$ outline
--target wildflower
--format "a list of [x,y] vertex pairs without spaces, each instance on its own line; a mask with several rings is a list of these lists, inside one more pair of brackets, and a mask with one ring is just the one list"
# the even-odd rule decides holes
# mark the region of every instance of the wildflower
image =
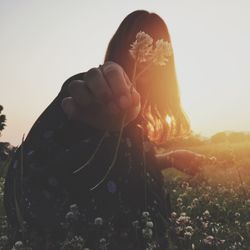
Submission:
[[4,235],[0,237],[0,242],[7,242],[8,240],[8,236]]
[[249,206],[250,208],[250,199],[249,199],[245,201],[246,206]]
[[156,46],[153,52],[152,60],[154,64],[161,65],[161,66],[166,65],[166,64],[168,61],[168,57],[172,55],[172,47],[170,43],[161,39],[157,41],[156,42]]
[[1,247],[5,247],[8,243],[9,239],[8,240],[8,236],[4,235],[0,237],[0,250],[1,248]]
[[239,226],[240,224],[241,223],[237,220],[235,220],[234,224],[235,222],[235,225]]
[[195,197],[191,203],[191,206],[194,208],[198,206],[199,202],[200,201],[196,198]]
[[184,235],[184,237],[190,239],[192,237],[192,233],[190,232],[185,232]]
[[176,220],[177,224],[185,225],[186,224],[190,221],[190,217],[181,215],[177,220],[177,222]]
[[72,204],[71,206],[70,204],[70,211],[74,212],[78,211],[78,206],[76,204]]
[[101,217],[97,217],[96,219],[95,217],[94,224],[98,226],[102,226],[103,224],[103,219]]
[[141,63],[142,62],[146,62],[149,58],[152,52],[152,48],[153,38],[149,35],[144,32],[140,31],[136,36],[136,40],[131,44],[131,48],[129,51],[131,55],[133,58],[134,59]]
[[188,186],[189,188],[189,183],[184,181],[183,183],[182,181],[181,188],[186,189]]
[[181,194],[178,196],[181,198],[183,198],[187,197],[187,192],[185,192]]
[[213,236],[210,235],[208,236],[204,239],[203,238],[203,242],[206,244],[204,245],[213,245],[213,244],[215,240]]
[[235,215],[235,217],[239,218],[240,217],[240,213],[238,212],[237,212],[233,215]]
[[204,219],[208,219],[210,216],[210,212],[207,210],[206,209],[203,213],[203,215]]
[[107,250],[107,244],[108,246],[107,241],[105,238],[101,238],[99,241],[99,244],[100,250]]
[[176,212],[172,212],[171,214],[171,218],[174,219],[177,217],[177,213]]
[[80,236],[76,236],[78,235],[74,236],[73,238],[69,239],[67,238],[63,243],[61,250],[73,249],[78,250],[83,249],[83,247],[85,243],[84,239]]
[[191,233],[194,231],[192,227],[193,226],[188,226],[184,229],[188,232],[192,232]]
[[75,214],[74,213],[70,211],[70,212],[67,213],[65,217],[66,220],[71,221],[75,219]]
[[183,198],[179,197],[177,199],[177,206],[181,206],[183,203],[182,204],[182,199]]
[[143,212],[142,213],[142,217],[147,218],[150,216],[149,212],[145,211]]
[[154,225],[152,221],[148,221],[146,224],[146,227],[151,228],[153,228]]
[[19,250],[23,249],[24,246],[23,245],[22,241],[17,241],[14,245],[14,246],[13,250]]
[[150,240],[152,238],[153,234],[153,232],[151,228],[145,227],[147,228],[143,228],[142,231],[143,237],[148,240]]

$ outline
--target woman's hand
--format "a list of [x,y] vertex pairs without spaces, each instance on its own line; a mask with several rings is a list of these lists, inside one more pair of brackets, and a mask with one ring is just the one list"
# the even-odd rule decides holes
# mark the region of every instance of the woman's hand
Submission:
[[106,62],[98,68],[91,68],[86,74],[86,81],[78,80],[73,81],[68,85],[70,96],[63,99],[62,104],[61,103],[63,110],[69,119],[73,119],[90,125],[98,129],[113,131],[120,130],[123,116],[126,114],[125,125],[136,118],[140,111],[140,94],[133,88],[131,88],[132,84],[122,67],[116,63],[112,62]]
[[197,174],[204,165],[214,164],[217,158],[213,157],[208,157],[202,154],[197,153],[187,150],[175,150],[163,154],[157,155],[157,157],[161,170],[172,167],[177,169],[185,173],[190,175],[194,175]]

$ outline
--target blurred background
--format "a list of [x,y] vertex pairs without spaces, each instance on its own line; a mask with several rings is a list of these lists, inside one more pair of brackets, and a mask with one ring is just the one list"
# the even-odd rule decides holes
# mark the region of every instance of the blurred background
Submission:
[[249,13],[250,2],[246,0],[212,0],[208,1],[190,0],[156,0],[152,1],[144,0],[134,1],[108,0],[104,1],[88,0],[75,0],[69,1],[63,0],[45,1],[17,0],[0,0],[0,28],[1,32],[0,47],[0,103],[4,108],[3,112],[7,118],[5,130],[2,134],[1,141],[7,141],[16,146],[21,143],[22,135],[27,134],[32,125],[41,113],[57,95],[64,81],[74,74],[85,71],[102,63],[108,42],[126,15],[137,9],[143,9],[157,13],[166,21],[171,35],[175,56],[176,66],[183,106],[190,120],[193,131],[202,136],[210,136],[220,131],[249,131],[250,125],[249,109],[250,105],[250,78],[248,66],[248,62],[250,55],[250,17]]

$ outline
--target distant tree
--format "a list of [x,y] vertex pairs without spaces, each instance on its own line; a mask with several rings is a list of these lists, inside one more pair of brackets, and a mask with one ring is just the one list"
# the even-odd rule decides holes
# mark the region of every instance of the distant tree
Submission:
[[246,140],[249,141],[250,141],[250,133],[247,133],[246,136]]
[[228,139],[230,142],[241,142],[246,140],[247,139],[245,133],[243,132],[231,132],[230,134],[229,132]]
[[6,126],[5,121],[6,123],[6,116],[2,114],[1,113],[3,109],[3,107],[4,106],[0,105],[0,135],[1,137],[1,132],[4,128]]
[[226,142],[228,138],[226,132],[220,132],[218,133],[217,133],[211,137],[211,141],[214,143],[217,143]]

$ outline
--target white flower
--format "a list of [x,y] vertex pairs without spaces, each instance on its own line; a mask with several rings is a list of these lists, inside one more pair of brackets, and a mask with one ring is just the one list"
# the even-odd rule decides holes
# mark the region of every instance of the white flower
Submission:
[[192,227],[193,226],[187,226],[186,229],[187,232],[191,232],[192,233],[194,231]]
[[199,202],[200,201],[196,198],[194,198],[191,204],[191,205],[192,208],[196,208],[198,206]]
[[177,203],[180,204],[182,204],[182,198],[180,197],[177,198]]
[[189,216],[185,216],[181,215],[177,220],[177,222],[176,220],[177,224],[185,225],[185,224],[189,223],[190,219],[190,217]]
[[106,238],[101,238],[99,241],[99,249],[102,250],[107,250],[108,243],[107,242]]
[[246,222],[246,230],[250,236],[250,221],[248,222]]
[[171,218],[174,219],[177,217],[177,213],[176,212],[172,212],[171,214]]
[[70,211],[70,212],[67,213],[65,217],[66,220],[74,220],[75,218],[75,214],[74,213]]
[[145,227],[147,228],[142,229],[142,233],[144,238],[149,240],[150,239],[152,238],[153,234],[153,232],[151,228]]
[[203,215],[205,219],[208,219],[210,217],[210,213],[207,209],[204,213],[203,211]]
[[147,218],[150,216],[149,212],[145,211],[143,212],[142,213],[142,217]]
[[76,204],[72,204],[71,206],[70,204],[70,210],[73,212],[77,210],[78,212],[78,206]]
[[103,219],[101,217],[97,217],[96,219],[95,217],[94,224],[99,226],[103,225]]
[[154,225],[152,221],[148,221],[146,224],[146,227],[151,228],[153,228]]
[[250,206],[250,199],[249,199],[247,200],[246,200],[245,204],[246,202],[246,206]]
[[214,237],[210,235],[206,237],[203,241],[206,245],[213,245],[214,241]]
[[192,236],[192,233],[190,232],[185,232],[184,235],[185,238],[189,238],[189,240]]
[[164,64],[165,66],[168,61],[168,56],[169,58],[172,54],[172,48],[171,43],[167,42],[162,39],[156,41],[156,46],[153,52],[152,56],[152,60],[154,64],[157,64],[163,66]]
[[152,45],[153,41],[152,37],[144,32],[140,31],[136,36],[136,40],[131,44],[131,48],[129,51],[133,58],[139,62],[146,62],[149,58],[151,56],[152,50]]
[[11,249],[16,250],[23,249],[23,245],[22,241],[18,241],[14,244],[14,248]]
[[235,217],[238,217],[236,218],[240,217],[240,213],[238,212],[236,212],[235,215]]

